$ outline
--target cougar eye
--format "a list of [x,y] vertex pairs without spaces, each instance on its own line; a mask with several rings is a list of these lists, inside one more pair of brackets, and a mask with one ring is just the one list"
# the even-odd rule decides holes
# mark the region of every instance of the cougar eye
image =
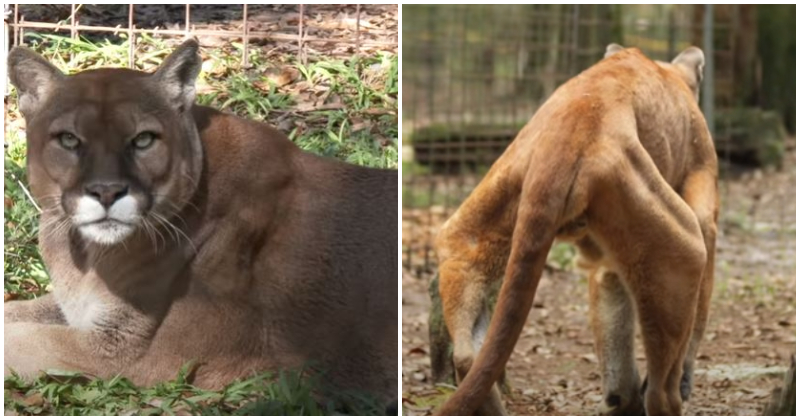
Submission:
[[132,141],[132,145],[137,149],[143,150],[151,146],[155,140],[157,136],[152,132],[146,131],[138,134]]
[[64,132],[58,135],[58,140],[60,145],[64,148],[68,150],[74,150],[78,148],[80,144],[80,139],[72,133]]

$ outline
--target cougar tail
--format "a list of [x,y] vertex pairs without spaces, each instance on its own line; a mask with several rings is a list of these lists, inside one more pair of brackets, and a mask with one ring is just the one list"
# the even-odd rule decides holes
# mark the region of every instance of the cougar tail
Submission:
[[512,239],[512,244],[502,285],[485,341],[469,371],[454,393],[439,409],[437,415],[473,415],[486,398],[494,383],[499,379],[510,356],[527,318],[551,246],[555,238],[561,221],[575,204],[571,197],[576,183],[580,158],[576,158],[570,163],[559,162],[545,163],[528,171],[523,187]]

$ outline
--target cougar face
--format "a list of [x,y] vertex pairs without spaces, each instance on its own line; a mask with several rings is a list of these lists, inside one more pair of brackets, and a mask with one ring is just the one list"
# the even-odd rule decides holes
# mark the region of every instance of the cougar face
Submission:
[[[196,128],[189,115],[191,102],[186,101],[185,95],[194,93],[193,84],[185,86],[169,77],[181,76],[178,59],[167,62],[154,74],[122,69],[107,69],[82,72],[73,76],[66,76],[50,65],[31,56],[33,76],[11,75],[20,91],[20,106],[28,121],[28,169],[32,191],[47,217],[55,217],[60,226],[74,229],[87,241],[103,245],[119,244],[138,230],[165,228],[170,218],[181,210],[194,193],[201,171],[201,147]],[[31,87],[26,82],[42,83],[44,88]]]

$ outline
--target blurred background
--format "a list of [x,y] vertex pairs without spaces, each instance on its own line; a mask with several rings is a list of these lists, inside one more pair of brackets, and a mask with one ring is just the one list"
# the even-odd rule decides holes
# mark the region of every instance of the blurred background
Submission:
[[[746,352],[762,355],[762,347],[735,352],[731,343],[763,337],[765,327],[770,333],[769,341],[788,342],[794,349],[795,243],[795,118],[796,74],[795,5],[470,5],[466,6],[403,5],[402,93],[404,386],[413,396],[435,394],[426,361],[427,286],[437,269],[431,242],[439,227],[471,191],[524,124],[559,85],[601,59],[608,43],[640,48],[649,58],[669,61],[691,44],[704,49],[708,70],[700,103],[715,139],[720,161],[721,215],[715,316],[744,309],[757,311],[725,326],[722,316],[711,321],[722,328],[740,327],[736,334],[710,329],[710,334],[728,337],[709,353],[731,352],[720,364],[738,363]],[[576,329],[573,346],[552,343],[538,330],[521,340],[525,355],[545,351],[550,358],[562,353],[592,354],[590,337],[585,315],[585,286],[571,269],[575,252],[568,246],[556,246],[550,256],[551,277],[575,278],[575,282],[542,282],[537,302],[552,299],[565,303],[555,312],[548,312],[562,332]],[[728,405],[702,414],[747,414],[758,410],[744,398],[742,407]],[[787,355],[774,348],[759,361],[761,367],[785,364]],[[587,411],[563,409],[555,402],[530,413],[576,414]],[[531,387],[532,366],[517,366],[520,383],[511,385]],[[553,398],[540,395],[541,390],[529,389],[519,398],[540,404]],[[428,400],[406,407],[412,413],[425,413]],[[542,309],[534,309],[530,322],[543,323]],[[586,408],[591,402],[578,397],[568,402]],[[549,378],[570,379],[549,370]]]

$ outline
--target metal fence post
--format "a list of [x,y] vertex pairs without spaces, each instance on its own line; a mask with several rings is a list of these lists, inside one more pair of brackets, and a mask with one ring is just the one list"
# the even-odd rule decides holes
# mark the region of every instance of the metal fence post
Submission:
[[[355,41],[347,34],[343,36],[337,35],[329,37],[309,35],[309,29],[313,27],[313,19],[310,26],[305,20],[307,13],[306,5],[299,5],[300,13],[297,34],[282,33],[269,30],[254,30],[249,19],[252,11],[244,4],[244,25],[242,29],[221,29],[207,28],[193,29],[190,14],[190,4],[185,7],[185,27],[176,29],[160,28],[137,28],[133,19],[134,4],[128,4],[129,15],[127,28],[122,26],[84,25],[76,18],[83,5],[70,5],[72,14],[62,22],[52,22],[28,21],[20,14],[19,5],[13,4],[13,13],[6,11],[6,23],[13,30],[13,46],[24,44],[25,30],[44,30],[56,32],[69,31],[71,37],[79,37],[81,32],[118,34],[127,33],[132,39],[135,53],[135,37],[140,34],[163,36],[175,35],[180,36],[189,35],[230,39],[243,39],[244,50],[248,53],[242,57],[242,63],[249,64],[250,40],[257,38],[262,41],[285,42],[298,42],[298,56],[303,63],[307,63],[308,44],[334,42],[338,43],[349,42],[358,52],[363,47],[396,47],[396,41],[371,39],[365,36],[368,32],[362,22],[365,8],[357,5],[357,30]],[[9,20],[13,14],[13,21]]]
[[129,46],[128,50],[129,60],[129,68],[134,69],[135,65],[135,61],[134,57],[135,53],[135,39],[136,35],[134,32],[134,5],[129,3],[128,29],[128,38]]
[[242,65],[245,69],[249,67],[249,48],[248,15],[248,8],[246,3],[243,6],[243,36],[242,34],[243,50]]
[[715,134],[714,103],[714,42],[713,38],[714,22],[714,15],[713,11],[714,5],[705,5],[705,10],[703,22],[703,49],[705,53],[705,66],[703,88],[702,108],[710,131],[713,139]]

